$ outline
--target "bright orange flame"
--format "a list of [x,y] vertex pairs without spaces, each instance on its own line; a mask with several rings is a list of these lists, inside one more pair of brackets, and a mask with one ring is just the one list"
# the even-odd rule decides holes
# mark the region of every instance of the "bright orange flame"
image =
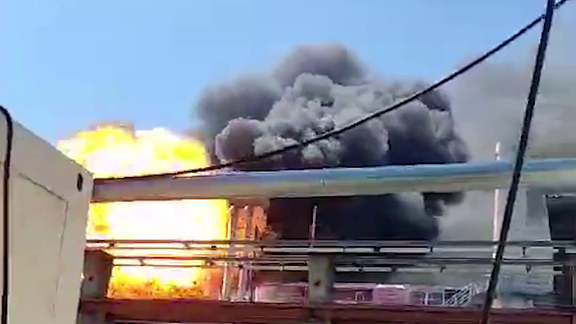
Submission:
[[[209,160],[202,144],[195,140],[177,136],[164,129],[159,128],[148,131],[136,131],[116,126],[101,126],[93,130],[80,132],[71,139],[59,142],[57,146],[65,154],[84,166],[98,177],[139,175],[202,167],[207,165]],[[186,200],[182,201],[152,202],[129,202],[94,204],[90,207],[87,238],[110,239],[157,239],[180,240],[217,240],[226,238],[228,214],[227,202],[223,200]],[[200,268],[168,268],[132,266],[128,267],[115,267],[112,277],[109,294],[113,297],[169,297],[205,294],[210,275],[214,275],[214,271],[207,271]],[[115,256],[190,255],[194,253],[186,250],[117,250],[112,252]],[[170,261],[160,262],[164,264]]]

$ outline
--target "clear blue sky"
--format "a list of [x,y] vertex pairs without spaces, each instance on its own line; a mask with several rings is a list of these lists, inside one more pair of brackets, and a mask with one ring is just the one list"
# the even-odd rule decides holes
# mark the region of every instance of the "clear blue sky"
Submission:
[[[211,0],[3,0],[0,9],[0,102],[11,110],[16,119],[51,142],[100,120],[132,120],[139,129],[162,126],[185,131],[194,121],[190,110],[204,85],[232,77],[239,73],[267,69],[295,44],[315,42],[341,42],[349,46],[381,75],[438,79],[466,58],[495,44],[543,11],[545,0]],[[523,40],[524,46],[515,46],[520,50],[526,50],[529,43],[536,40],[537,31]],[[515,51],[508,51],[500,58],[513,57]]]

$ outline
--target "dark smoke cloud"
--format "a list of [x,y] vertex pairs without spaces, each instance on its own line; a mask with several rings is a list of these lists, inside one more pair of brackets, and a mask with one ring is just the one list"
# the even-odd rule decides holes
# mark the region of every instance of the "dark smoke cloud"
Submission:
[[344,47],[337,44],[326,44],[318,46],[299,46],[286,56],[280,65],[276,67],[273,72],[273,76],[280,84],[283,87],[291,86],[299,76],[306,73],[316,75],[324,76],[331,80],[334,84],[349,85],[364,83],[366,76],[366,69],[360,62],[353,53]]
[[[503,60],[496,58],[472,70],[448,85],[446,90],[455,105],[454,114],[458,126],[471,149],[472,157],[477,160],[493,159],[494,145],[498,140],[510,148],[517,143],[533,70],[537,44],[528,48],[514,48],[509,50],[515,53],[514,60]],[[569,3],[559,12],[552,30],[540,87],[531,134],[530,153],[535,154],[547,146],[551,145],[576,143],[576,127],[572,127],[576,121],[576,43],[576,21],[573,17],[576,12],[576,5]],[[539,36],[539,30],[531,35]],[[576,144],[571,145],[576,148]]]
[[[517,46],[507,50],[512,59],[495,58],[450,83],[445,90],[450,96],[455,108],[453,114],[460,133],[470,148],[472,159],[484,161],[494,159],[494,149],[497,141],[503,143],[502,147],[507,158],[511,158],[519,138],[521,124],[533,70],[536,48],[536,43],[541,29],[537,28],[531,36],[534,41],[531,47]],[[556,16],[548,49],[531,132],[529,154],[553,157],[569,156],[576,157],[576,33],[576,5],[570,2],[560,10]],[[464,237],[470,239],[491,239],[491,217],[493,213],[493,193],[469,193],[465,203],[450,210],[450,217],[442,218],[442,227],[447,239],[458,239]],[[543,224],[544,214],[536,215],[526,209],[526,205],[529,201],[525,192],[520,192],[513,220],[510,240],[521,240],[549,239],[547,225]],[[506,200],[504,191],[501,201]]]
[[213,138],[226,127],[229,121],[239,118],[250,118],[260,120],[266,118],[271,106],[282,96],[282,91],[278,85],[267,78],[259,76],[246,76],[229,82],[212,86],[206,88],[199,102],[197,111],[200,118],[204,123],[206,134]]
[[[338,44],[300,46],[290,53],[273,71],[270,76],[243,78],[205,90],[196,108],[199,117],[209,138],[214,138],[214,152],[220,161],[230,161],[251,154],[260,154],[295,143],[343,126],[369,113],[389,105],[424,86],[420,83],[384,83],[374,79],[351,51]],[[245,166],[243,170],[275,170],[340,167],[349,167],[464,162],[468,159],[467,147],[455,131],[450,102],[442,93],[434,92],[382,118],[375,119],[339,136],[318,142],[303,149]],[[459,203],[462,197],[460,193],[426,193],[365,197],[302,199],[274,199],[268,212],[271,225],[285,238],[306,238],[313,206],[318,205],[319,236],[338,239],[367,238],[432,239],[438,235],[438,227],[434,217],[444,214],[444,205]]]

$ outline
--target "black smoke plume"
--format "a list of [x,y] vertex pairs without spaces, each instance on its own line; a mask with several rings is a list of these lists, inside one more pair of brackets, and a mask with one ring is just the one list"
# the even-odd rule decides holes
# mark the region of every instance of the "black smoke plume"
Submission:
[[[343,126],[369,113],[385,107],[423,87],[421,83],[385,83],[371,76],[368,69],[347,49],[339,45],[308,45],[295,48],[269,75],[244,77],[205,89],[195,109],[203,125],[203,132],[219,161],[230,161],[252,154],[260,154],[295,143]],[[449,100],[441,92],[434,92],[394,112],[373,120],[339,136],[317,142],[303,149],[244,166],[243,171],[399,165],[456,163],[468,161],[467,147],[455,130]],[[462,197],[462,193],[407,194],[334,198],[276,199],[270,202],[268,217],[272,229],[286,239],[304,239],[308,237],[308,230],[313,208],[317,206],[318,238],[350,239],[433,239],[439,234],[435,216],[443,215],[445,205],[459,203]]]
[[[513,45],[502,53],[468,72],[447,85],[445,89],[454,104],[453,116],[463,138],[469,147],[472,160],[479,161],[493,160],[496,143],[500,141],[503,158],[512,160],[520,135],[523,115],[532,77],[536,50],[541,30],[538,26],[529,36],[528,43]],[[570,2],[556,12],[552,29],[533,119],[529,144],[528,158],[576,157],[576,33],[576,3]],[[492,192],[469,192],[464,203],[450,210],[449,216],[442,219],[444,239],[462,239],[487,240],[492,238],[492,220],[494,196]],[[539,201],[528,197],[522,189],[518,196],[509,240],[550,240],[548,225],[544,224],[546,213],[533,206],[527,211],[527,205]],[[505,189],[502,194],[500,210],[504,209]]]

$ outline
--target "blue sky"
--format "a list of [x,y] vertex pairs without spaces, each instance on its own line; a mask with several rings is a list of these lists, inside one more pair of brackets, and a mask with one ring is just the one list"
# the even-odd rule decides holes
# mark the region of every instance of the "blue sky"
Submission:
[[[109,120],[133,121],[139,130],[159,126],[181,131],[194,125],[192,108],[204,85],[231,78],[240,73],[266,70],[295,44],[317,42],[340,42],[350,47],[380,75],[421,78],[432,80],[442,77],[465,59],[494,45],[542,12],[544,8],[544,0],[269,0],[3,0],[0,12],[0,102],[10,110],[17,120],[47,140],[52,142],[98,121]],[[518,52],[527,50],[530,43],[536,41],[539,31],[535,31],[497,59],[513,59]]]

